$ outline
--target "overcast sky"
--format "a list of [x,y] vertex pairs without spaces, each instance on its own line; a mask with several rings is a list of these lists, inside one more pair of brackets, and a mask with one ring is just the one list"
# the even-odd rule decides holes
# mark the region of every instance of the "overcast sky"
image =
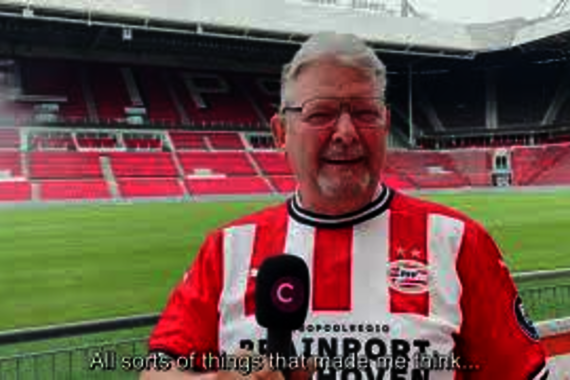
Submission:
[[[480,22],[490,22],[503,20],[511,18],[520,17],[532,19],[543,16],[556,6],[559,0],[410,0],[410,2],[419,12],[429,14],[431,18],[461,22],[475,23]],[[565,10],[570,12],[570,4]]]

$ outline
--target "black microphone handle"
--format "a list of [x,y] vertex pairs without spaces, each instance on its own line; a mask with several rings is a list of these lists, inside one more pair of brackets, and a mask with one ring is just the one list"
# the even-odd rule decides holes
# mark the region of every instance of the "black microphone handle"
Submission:
[[[279,369],[283,374],[285,380],[290,380],[290,369],[288,368],[289,359],[293,353],[292,346],[292,331],[288,330],[269,328],[267,331],[267,351],[273,358],[273,362],[269,364],[273,365],[273,369]],[[288,367],[282,368],[283,360]]]

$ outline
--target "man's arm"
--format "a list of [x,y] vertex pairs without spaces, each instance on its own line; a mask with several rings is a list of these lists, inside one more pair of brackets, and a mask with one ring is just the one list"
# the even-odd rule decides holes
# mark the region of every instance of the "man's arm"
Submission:
[[519,295],[508,269],[503,261],[501,253],[495,242],[483,228],[476,224],[467,228],[458,261],[458,270],[462,283],[461,307],[462,311],[462,320],[460,332],[457,338],[457,349],[461,365],[477,365],[480,369],[460,372],[458,379],[466,380],[485,379],[520,380],[545,380],[548,376],[545,352],[539,340],[538,332],[525,312]]
[[[151,360],[159,368],[152,371],[148,371],[141,374],[141,379],[149,380],[186,379],[194,379],[212,376],[208,374],[184,372],[177,368],[176,357],[189,357],[193,354],[198,358],[203,353],[216,353],[218,349],[218,323],[219,319],[218,304],[222,286],[222,244],[220,231],[217,231],[207,237],[190,268],[181,281],[172,292],[157,324],[151,334],[149,341],[149,352],[157,356],[161,361]],[[166,358],[170,358],[170,371],[165,368]]]

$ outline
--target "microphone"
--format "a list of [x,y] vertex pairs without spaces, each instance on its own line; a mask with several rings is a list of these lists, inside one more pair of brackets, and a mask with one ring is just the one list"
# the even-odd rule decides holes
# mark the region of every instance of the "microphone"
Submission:
[[[292,341],[292,331],[300,329],[304,323],[308,312],[310,281],[309,276],[309,270],[304,260],[296,256],[285,254],[281,254],[264,260],[258,271],[256,279],[255,297],[256,311],[255,315],[258,324],[267,329],[267,353],[278,362],[272,363],[274,367],[279,366],[279,360],[284,360],[287,364],[289,359],[294,353],[294,347]],[[285,379],[289,379],[290,371],[286,367],[281,369]]]

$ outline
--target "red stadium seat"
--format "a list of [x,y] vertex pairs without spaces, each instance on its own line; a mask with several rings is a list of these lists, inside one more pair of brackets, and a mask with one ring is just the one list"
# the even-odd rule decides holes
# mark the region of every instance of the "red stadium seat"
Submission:
[[127,198],[150,197],[182,197],[184,193],[178,179],[158,178],[121,178],[117,180],[119,191],[122,197]]
[[255,170],[247,158],[244,152],[194,152],[178,152],[179,160],[186,174],[194,174],[195,171],[203,169],[209,169],[215,174],[240,175],[256,175]]
[[27,201],[31,200],[31,185],[29,182],[19,181],[12,181],[8,182],[4,181],[0,181],[0,201],[8,202],[17,201]]
[[253,152],[252,156],[256,161],[263,173],[269,175],[292,175],[292,172],[288,162],[287,162],[283,153],[279,152]]
[[103,180],[75,180],[73,181],[67,180],[43,181],[39,182],[40,198],[42,200],[72,200],[89,199],[93,200],[98,199],[109,199],[111,196],[107,183]]
[[242,176],[240,177],[216,178],[195,178],[186,180],[186,185],[192,195],[242,195],[265,194],[270,194],[271,190],[265,181],[260,176]]
[[109,154],[111,166],[116,177],[176,177],[178,172],[172,159],[171,153],[163,152],[139,152],[135,153],[125,152],[114,152]]
[[99,154],[95,152],[86,152],[82,153],[72,152],[29,152],[29,161],[30,177],[34,179],[76,179],[99,178],[103,177],[99,160]]
[[20,149],[20,135],[18,130],[14,128],[6,128],[0,127],[0,149],[13,149],[15,150]]
[[7,172],[9,177],[17,177],[22,176],[21,159],[21,153],[13,151],[0,151],[0,172]]

